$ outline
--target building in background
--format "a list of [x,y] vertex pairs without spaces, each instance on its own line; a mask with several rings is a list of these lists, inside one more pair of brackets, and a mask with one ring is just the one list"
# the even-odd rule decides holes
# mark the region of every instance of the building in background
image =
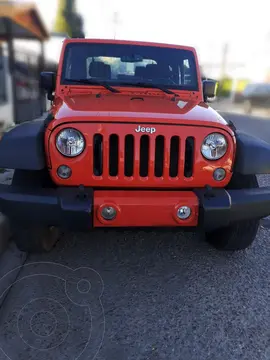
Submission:
[[[0,103],[0,121],[3,127],[16,123],[34,119],[39,116],[44,112],[46,104],[44,95],[39,86],[39,75],[45,64],[44,51],[44,41],[49,39],[49,35],[35,6],[23,3],[0,1],[0,46],[1,50],[0,73],[0,92],[1,96]],[[27,45],[34,42],[39,51],[37,52],[31,51],[31,48],[25,47],[18,48],[15,41],[24,41]]]
[[0,0],[0,127],[4,128],[12,124],[31,120],[40,116],[48,107],[48,103],[43,92],[39,87],[40,72],[45,70],[50,71],[56,71],[58,63],[63,40],[67,37],[84,37],[82,17],[76,11],[76,4],[75,0],[62,0],[58,1],[58,8],[55,19],[54,32],[50,34],[44,25],[43,20],[35,5],[26,2],[21,0],[13,1],[6,1]]

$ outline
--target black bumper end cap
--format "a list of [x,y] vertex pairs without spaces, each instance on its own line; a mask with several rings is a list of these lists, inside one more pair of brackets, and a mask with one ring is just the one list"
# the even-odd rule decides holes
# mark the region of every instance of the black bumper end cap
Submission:
[[79,193],[77,188],[38,189],[38,190],[15,187],[7,185],[0,185],[0,211],[4,213],[12,221],[22,224],[33,224],[37,226],[56,226],[67,229],[84,231],[92,228],[92,217],[93,195],[92,189],[85,189],[83,196]]
[[261,188],[232,190],[218,189],[212,189],[211,194],[203,189],[197,189],[195,192],[199,199],[200,204],[199,219],[199,224],[206,232],[226,227],[236,222],[257,219],[258,220],[270,215],[270,187],[265,187]]

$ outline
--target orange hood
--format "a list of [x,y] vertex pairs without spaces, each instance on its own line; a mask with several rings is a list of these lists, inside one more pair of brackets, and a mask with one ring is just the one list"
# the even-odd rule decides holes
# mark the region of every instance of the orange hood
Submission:
[[174,102],[171,95],[157,96],[147,96],[139,94],[128,95],[116,94],[104,94],[100,97],[90,94],[74,94],[74,95],[56,99],[54,109],[54,113],[55,119],[51,127],[63,122],[67,123],[76,121],[85,122],[96,122],[100,121],[113,122],[122,122],[126,123],[130,122],[155,123],[166,123],[182,125],[192,125],[218,127],[228,129],[227,123],[219,114],[206,104],[186,96],[182,98],[178,96]]

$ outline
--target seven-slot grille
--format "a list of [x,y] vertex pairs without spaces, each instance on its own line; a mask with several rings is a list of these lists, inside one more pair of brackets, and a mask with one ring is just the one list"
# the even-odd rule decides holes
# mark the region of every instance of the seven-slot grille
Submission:
[[96,176],[102,176],[105,174],[111,177],[115,177],[122,175],[128,178],[143,178],[152,177],[168,179],[182,177],[189,178],[193,176],[194,153],[194,138],[190,136],[184,139],[176,135],[170,137],[162,135],[157,136],[144,134],[139,136],[130,134],[124,136],[120,136],[116,134],[111,134],[105,137],[101,134],[95,134],[93,138],[93,174]]

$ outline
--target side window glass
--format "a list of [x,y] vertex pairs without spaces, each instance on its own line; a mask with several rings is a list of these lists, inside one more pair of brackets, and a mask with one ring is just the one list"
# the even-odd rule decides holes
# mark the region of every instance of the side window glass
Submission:
[[255,92],[256,93],[260,95],[264,95],[267,91],[267,85],[266,85],[262,84],[264,85],[260,85],[256,87]]
[[71,58],[72,52],[70,49],[68,53],[67,64],[65,76],[67,78],[71,78]]
[[262,86],[258,86],[256,90],[257,93],[259,94],[263,94],[264,92],[264,86],[260,85]]
[[265,84],[263,87],[263,94],[265,95],[269,95],[270,93],[270,85],[269,84]]
[[179,68],[179,84],[182,85],[189,85],[193,82],[191,69],[189,60],[188,59],[184,59],[181,66]]

